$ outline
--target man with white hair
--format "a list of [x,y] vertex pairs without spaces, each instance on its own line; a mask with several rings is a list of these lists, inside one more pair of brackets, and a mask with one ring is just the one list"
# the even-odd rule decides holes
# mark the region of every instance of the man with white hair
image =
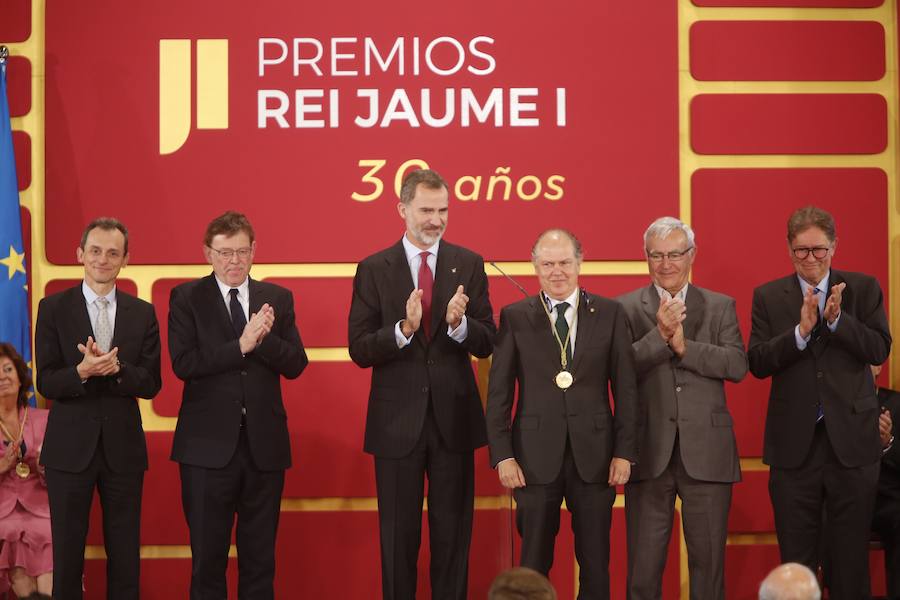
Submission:
[[724,381],[739,382],[749,370],[732,298],[687,283],[697,250],[692,229],[680,220],[663,216],[650,224],[643,237],[651,283],[619,298],[627,315],[637,374],[640,417],[639,455],[630,482],[625,486],[628,554],[628,597],[632,600],[648,600],[662,598],[662,579],[673,522],[675,496],[682,498],[682,524],[689,558],[690,596],[692,600],[725,600],[724,569],[728,517],[733,485],[741,476],[731,416],[726,405]]
[[814,573],[807,567],[798,563],[785,563],[773,569],[760,585],[758,599],[763,600],[820,600],[821,592]]

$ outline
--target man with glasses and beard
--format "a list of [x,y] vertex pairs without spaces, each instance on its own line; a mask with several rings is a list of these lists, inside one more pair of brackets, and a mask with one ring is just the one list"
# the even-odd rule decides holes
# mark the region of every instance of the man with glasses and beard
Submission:
[[[787,223],[787,249],[796,273],[760,286],[754,292],[748,358],[751,372],[758,378],[772,377],[765,429],[763,461],[770,466],[769,487],[782,562],[798,562],[816,571],[821,535],[831,566],[830,587],[832,599],[858,599],[867,576],[866,556],[882,451],[879,435],[879,405],[869,365],[882,363],[890,353],[891,339],[879,283],[869,275],[830,269],[837,245],[835,223],[829,212],[810,206],[794,211]],[[827,514],[828,526],[823,528],[823,514]]]
[[374,455],[380,529],[383,599],[388,600],[413,600],[416,594],[417,558],[420,544],[424,480],[427,472],[432,597],[436,600],[464,600],[467,596],[467,571],[474,503],[474,450],[486,443],[485,421],[470,357],[486,358],[492,353],[495,328],[483,260],[479,255],[441,239],[447,224],[449,197],[447,185],[435,171],[425,169],[411,172],[402,183],[398,211],[407,228],[400,241],[360,262],[354,280],[349,322],[349,350],[352,360],[362,368],[373,367],[363,450]]

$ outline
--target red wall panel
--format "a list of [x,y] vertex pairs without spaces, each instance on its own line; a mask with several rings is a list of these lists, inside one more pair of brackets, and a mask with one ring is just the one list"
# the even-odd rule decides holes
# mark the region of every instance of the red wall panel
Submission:
[[744,470],[742,481],[734,485],[731,509],[729,515],[728,529],[730,533],[766,533],[774,531],[774,518],[768,491],[769,471],[748,471]]
[[10,117],[17,117],[27,114],[31,108],[31,64],[27,57],[13,55],[9,57],[7,64],[7,88]]
[[883,96],[876,94],[701,94],[693,98],[690,108],[692,149],[699,154],[872,154],[882,152],[887,145],[887,105]]
[[824,21],[700,21],[690,28],[690,48],[691,74],[698,80],[780,81],[785,80],[820,81],[855,80],[872,81],[882,78],[885,72],[885,30],[878,22]]
[[742,600],[753,600],[757,598],[757,591],[762,580],[772,569],[781,563],[777,545],[770,545],[729,545],[726,549],[726,555],[725,584],[729,599]]
[[31,28],[31,0],[5,0],[3,3],[3,17],[0,21],[0,42],[9,43],[20,42],[24,41],[30,36]]
[[18,189],[21,191],[26,189],[30,186],[31,180],[31,140],[29,135],[23,131],[13,131],[12,134],[15,159]]
[[692,0],[694,5],[704,7],[798,7],[811,8],[815,7],[830,8],[868,8],[881,6],[884,0]]

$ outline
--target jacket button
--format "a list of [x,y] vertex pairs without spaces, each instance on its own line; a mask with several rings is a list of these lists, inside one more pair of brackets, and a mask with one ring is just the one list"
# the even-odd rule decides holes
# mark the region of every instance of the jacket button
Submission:
[[676,392],[681,392],[682,390],[681,386],[677,386],[675,389]]
[[670,417],[669,420],[671,422],[676,422],[676,419],[674,417]]
[[821,378],[823,377],[823,373],[822,371],[818,371],[817,374],[817,378]]
[[423,393],[427,393],[429,391],[429,387],[427,386],[423,386],[422,391]]
[[432,359],[429,359],[427,362],[428,365],[434,365],[435,363],[436,362]]
[[239,373],[243,376],[246,376],[247,375],[247,371],[243,370]]

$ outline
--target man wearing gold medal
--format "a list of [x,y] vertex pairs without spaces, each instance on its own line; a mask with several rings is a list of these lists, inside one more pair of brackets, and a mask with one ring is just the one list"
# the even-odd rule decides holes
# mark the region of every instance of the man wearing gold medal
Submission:
[[[633,357],[624,311],[617,302],[582,291],[577,284],[582,257],[580,242],[568,231],[551,228],[539,237],[532,251],[532,259],[542,292],[502,309],[491,369],[487,407],[487,423],[491,464],[496,467],[502,485],[515,491],[517,528],[522,539],[521,564],[547,574],[552,566],[554,543],[560,522],[560,506],[563,499],[572,515],[576,557],[580,567],[579,600],[609,599],[609,533],[616,485],[626,483],[637,455],[637,398]],[[511,415],[516,384],[519,390],[515,416]],[[611,383],[616,413],[611,410],[608,392]]]
[[692,229],[676,218],[663,217],[653,222],[645,232],[644,241],[651,283],[619,298],[627,313],[638,376],[638,389],[642,411],[639,461],[625,490],[628,550],[628,596],[631,600],[660,599],[662,578],[671,531],[676,493],[682,500],[682,521],[689,559],[691,600],[725,600],[724,562],[728,515],[733,483],[741,479],[739,459],[724,390],[724,380],[740,382],[748,368],[733,299],[687,283],[696,251]]
[[139,598],[140,542],[140,518],[143,477],[149,461],[136,398],[153,398],[161,388],[159,326],[151,304],[116,289],[117,276],[129,261],[128,232],[124,225],[116,219],[100,218],[87,225],[75,255],[84,268],[84,282],[40,301],[35,336],[38,391],[52,402],[40,461],[46,468],[53,542],[53,597],[57,600],[81,599],[85,542],[94,488],[98,490],[103,510],[104,541],[107,557],[107,597],[119,600]]

